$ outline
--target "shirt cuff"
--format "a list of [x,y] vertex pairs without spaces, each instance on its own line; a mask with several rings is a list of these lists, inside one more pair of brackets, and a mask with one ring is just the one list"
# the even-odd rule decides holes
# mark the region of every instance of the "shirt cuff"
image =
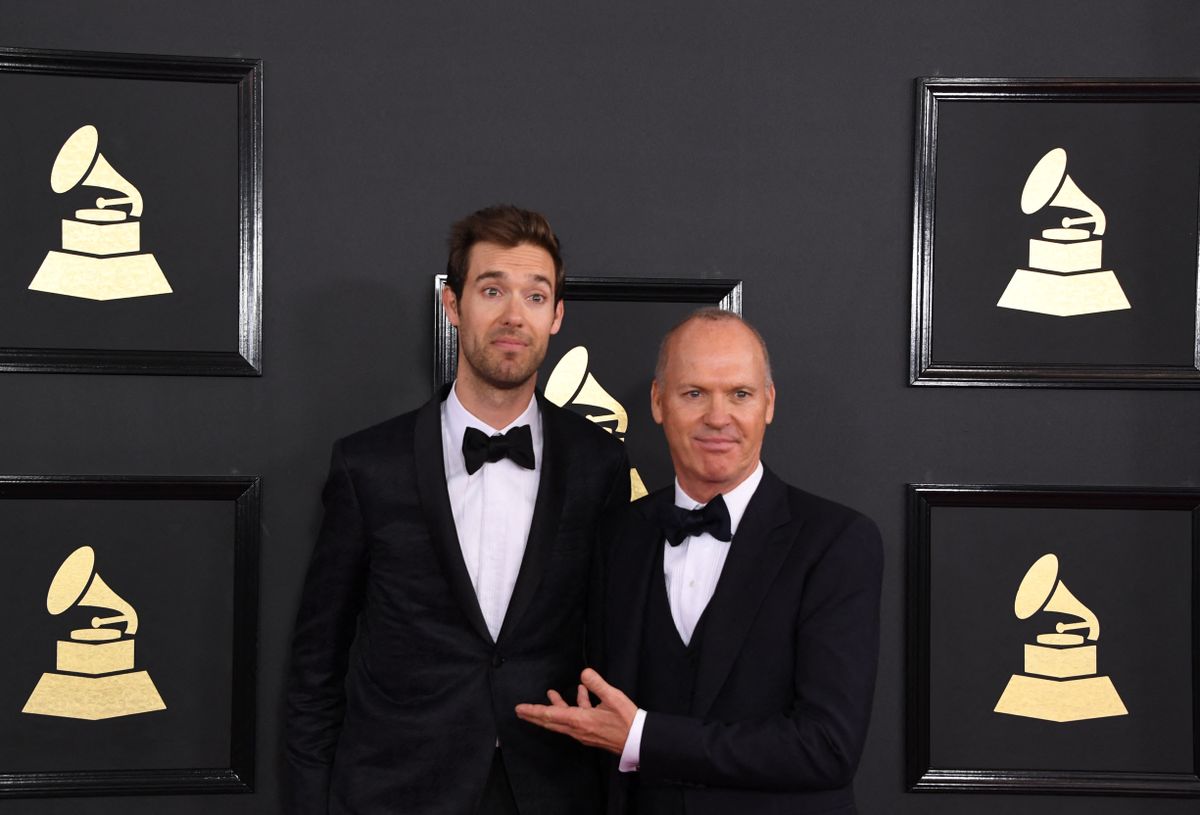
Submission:
[[640,767],[640,745],[647,711],[639,708],[636,713],[625,743],[620,759],[618,768],[620,772],[629,772],[638,771]]

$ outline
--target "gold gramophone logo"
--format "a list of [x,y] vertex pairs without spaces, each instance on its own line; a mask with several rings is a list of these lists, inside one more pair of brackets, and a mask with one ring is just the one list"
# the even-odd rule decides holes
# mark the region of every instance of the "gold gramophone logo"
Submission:
[[[1029,568],[1018,589],[1014,604],[1014,613],[1020,620],[1028,619],[1038,612],[1052,612],[1075,618],[1075,622],[1057,622],[1054,632],[1036,635],[1036,644],[1026,643],[1024,647],[1024,674],[1013,674],[995,707],[994,712],[1057,722],[1068,722],[1129,714],[1109,676],[1098,675],[1097,649],[1100,627],[1098,617],[1073,595],[1058,577],[1059,563],[1057,556],[1051,553],[1042,556]],[[1068,633],[1086,629],[1086,634]]]
[[104,719],[166,709],[165,705],[147,671],[135,671],[134,639],[138,626],[138,616],[132,605],[115,593],[95,571],[95,552],[90,546],[83,546],[71,553],[60,566],[51,583],[46,600],[47,611],[55,617],[76,606],[111,610],[118,613],[107,617],[94,616],[89,627],[72,630],[68,640],[58,640],[56,671],[43,673],[21,712],[25,713],[91,720]]
[[98,197],[94,207],[76,210],[74,217],[62,219],[62,249],[49,251],[29,286],[30,290],[100,301],[172,293],[171,288],[153,255],[141,252],[140,217],[143,210],[143,199],[137,188],[118,173],[99,151],[99,133],[91,124],[79,128],[64,143],[52,167],[50,183],[54,193],[64,194],[80,186],[102,188],[120,193],[119,197]]
[[1084,212],[1082,217],[1062,217],[1061,226],[1043,230],[1040,237],[1029,240],[1029,269],[1017,268],[996,306],[1055,316],[1071,316],[1129,309],[1130,304],[1114,272],[1103,268],[1101,235],[1106,232],[1106,217],[1101,207],[1085,195],[1066,172],[1067,154],[1064,148],[1054,148],[1043,156],[1030,173],[1023,189],[1020,206],[1027,216],[1049,207]]
[[[547,380],[544,393],[547,399],[558,406],[577,405],[598,410],[585,412],[588,419],[604,428],[623,442],[629,424],[628,413],[618,400],[603,389],[588,370],[588,349],[581,345],[570,349],[558,362]],[[636,500],[648,493],[636,468],[630,468],[631,500]]]

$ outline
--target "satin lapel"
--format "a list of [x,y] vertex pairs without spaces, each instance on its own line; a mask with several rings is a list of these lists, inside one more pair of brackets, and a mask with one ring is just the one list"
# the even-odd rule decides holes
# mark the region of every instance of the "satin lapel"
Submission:
[[[636,699],[638,660],[643,636],[646,605],[649,591],[656,577],[654,567],[658,563],[657,552],[664,544],[663,536],[655,519],[658,504],[673,501],[673,489],[661,491],[634,504],[629,511],[627,524],[621,529],[622,537],[613,547],[609,561],[608,623],[606,627],[610,660],[605,679]],[[663,581],[663,574],[659,572],[656,579]]]
[[730,671],[763,599],[790,549],[796,527],[791,521],[785,485],[768,470],[747,507],[734,538],[713,596],[705,612],[705,630],[691,712],[695,716],[706,715]]
[[528,538],[517,579],[507,608],[498,639],[501,643],[518,623],[532,601],[542,577],[546,560],[553,548],[562,514],[568,467],[568,440],[563,430],[558,407],[546,401],[539,392],[537,396],[540,410],[543,436],[542,459],[538,490]]
[[420,409],[416,418],[414,446],[418,491],[427,526],[444,573],[455,597],[473,629],[487,642],[492,642],[464,561],[455,526],[447,489],[442,445],[441,402],[448,393],[448,387],[441,390],[441,399],[436,397]]

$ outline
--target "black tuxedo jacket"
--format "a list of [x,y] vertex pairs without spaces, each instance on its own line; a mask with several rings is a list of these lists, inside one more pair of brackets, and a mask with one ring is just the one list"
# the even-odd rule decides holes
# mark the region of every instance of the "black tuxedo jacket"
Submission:
[[[681,785],[688,815],[736,813],[854,813],[852,782],[867,730],[877,663],[882,547],[875,523],[852,510],[791,487],[767,470],[742,518],[705,617],[694,695],[688,716],[648,712],[640,752],[640,776],[650,782],[666,780]],[[608,681],[638,701],[638,663],[648,591],[666,591],[656,552],[665,544],[656,520],[661,505],[674,503],[672,487],[631,504],[615,533],[608,589]],[[616,772],[614,761],[610,777],[609,812],[624,812],[632,776]]]
[[594,424],[539,397],[543,431],[543,458],[532,524],[518,579],[497,641],[489,635],[462,557],[445,482],[440,413],[448,388],[424,407],[337,441],[324,494],[325,515],[305,583],[295,631],[287,696],[286,744],[288,812],[321,815],[393,813],[473,813],[478,806],[498,738],[511,786],[522,815],[551,815],[595,811],[602,807],[602,769],[588,751],[516,718],[515,704],[544,701],[549,687],[572,699],[584,661],[589,615],[597,621],[602,590],[596,534],[601,514],[629,502],[629,469],[622,445]]

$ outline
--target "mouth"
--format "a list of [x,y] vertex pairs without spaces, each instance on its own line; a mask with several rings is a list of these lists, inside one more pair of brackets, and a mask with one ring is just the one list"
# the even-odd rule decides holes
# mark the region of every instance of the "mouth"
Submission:
[[713,453],[722,453],[734,449],[737,445],[737,440],[726,437],[698,437],[693,440],[702,451]]
[[519,337],[511,335],[502,335],[494,338],[491,342],[492,345],[502,351],[519,351],[527,347],[529,343],[523,339]]

